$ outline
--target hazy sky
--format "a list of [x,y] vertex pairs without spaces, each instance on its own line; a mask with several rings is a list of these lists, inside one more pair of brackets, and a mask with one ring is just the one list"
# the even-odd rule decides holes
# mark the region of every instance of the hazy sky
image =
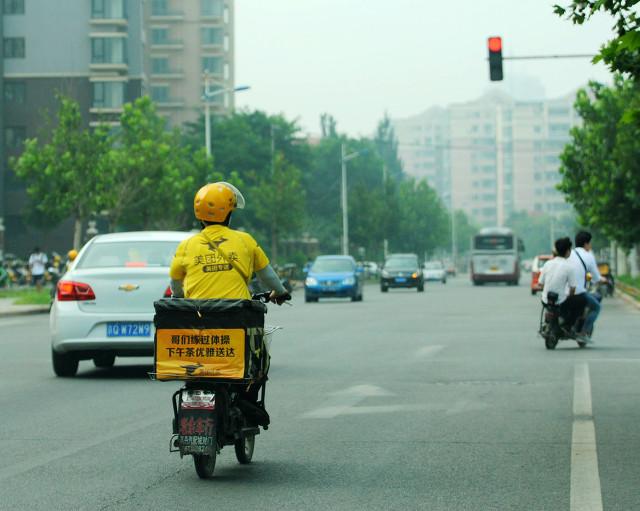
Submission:
[[[541,0],[459,0],[455,1],[417,0],[236,0],[236,84],[250,84],[251,90],[237,94],[237,106],[262,109],[270,113],[282,113],[291,119],[298,118],[303,131],[319,133],[319,115],[326,111],[336,116],[339,130],[354,135],[371,133],[386,109],[392,117],[404,117],[416,114],[432,106],[471,100],[493,87],[503,87],[508,91],[531,76],[540,80],[548,97],[564,95],[592,79],[609,81],[609,73],[603,65],[594,66],[586,59],[505,62],[505,81],[503,85],[492,84],[488,77],[486,38],[495,34],[503,37],[503,56],[569,53],[595,53],[601,43],[611,36],[613,21],[604,15],[579,28],[553,14],[552,2]],[[556,0],[565,5],[570,0]]]

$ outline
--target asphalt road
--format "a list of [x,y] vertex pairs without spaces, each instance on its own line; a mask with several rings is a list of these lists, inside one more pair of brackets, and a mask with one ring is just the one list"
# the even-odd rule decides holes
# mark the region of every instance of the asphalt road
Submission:
[[47,317],[41,316],[0,319],[0,509],[105,510],[179,509],[378,510],[640,510],[640,313],[621,300],[606,300],[596,330],[594,345],[581,351],[574,343],[563,343],[554,351],[547,351],[536,333],[540,304],[525,287],[472,286],[462,277],[446,284],[430,283],[424,293],[400,289],[382,295],[376,286],[367,286],[362,304],[333,299],[308,305],[297,292],[294,307],[271,307],[267,322],[284,326],[272,345],[271,379],[267,398],[273,426],[257,438],[253,465],[239,466],[230,447],[221,452],[213,481],[198,480],[190,460],[168,452],[171,414],[170,396],[178,384],[151,382],[147,378],[149,359],[119,359],[113,369],[95,369],[91,362],[82,362],[76,379],[54,378],[50,365]]

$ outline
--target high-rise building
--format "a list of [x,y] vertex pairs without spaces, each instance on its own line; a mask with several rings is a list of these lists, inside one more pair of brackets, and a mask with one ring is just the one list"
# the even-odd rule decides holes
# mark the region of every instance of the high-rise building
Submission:
[[24,139],[43,135],[45,111],[52,117],[57,109],[57,91],[78,100],[87,126],[105,122],[116,124],[125,104],[147,93],[156,101],[160,113],[168,118],[173,126],[196,120],[203,109],[203,70],[209,71],[212,92],[222,91],[212,98],[214,113],[222,114],[233,108],[233,94],[228,92],[234,84],[233,47],[233,0],[0,0],[0,114],[0,249],[23,254],[31,249],[36,238],[44,248],[62,250],[71,244],[71,229],[35,231],[27,224],[25,213],[27,202],[24,184],[16,180],[8,165],[9,157],[20,155]]
[[511,213],[520,211],[546,213],[556,216],[570,210],[561,193],[555,188],[560,180],[559,167],[559,155],[569,139],[569,129],[579,121],[573,107],[573,95],[551,100],[527,102],[516,101],[506,94],[495,93],[486,95],[475,101],[450,105],[447,109],[434,108],[414,117],[393,121],[405,172],[418,178],[425,178],[440,195],[447,207],[463,210],[478,223],[485,226],[503,225]]
[[69,0],[58,2],[47,0],[3,0],[0,15],[0,46],[2,57],[0,65],[0,86],[2,97],[0,164],[0,215],[4,229],[4,244],[0,247],[21,254],[31,249],[35,239],[44,247],[68,245],[71,241],[60,239],[61,233],[49,230],[38,232],[30,228],[25,218],[26,196],[23,183],[17,181],[8,165],[9,158],[20,154],[25,139],[42,135],[45,126],[43,113],[48,112],[52,117],[57,109],[56,92],[73,97],[79,102],[86,122],[91,123],[103,118],[108,122],[116,119],[124,103],[141,95],[144,81],[143,26],[143,3],[137,0]]
[[145,24],[147,34],[146,43],[147,67],[149,71],[149,94],[158,106],[160,113],[168,117],[175,126],[188,121],[195,121],[203,111],[203,73],[208,72],[210,83],[210,91],[216,93],[211,99],[213,113],[223,113],[233,109],[234,95],[230,91],[234,86],[234,6],[232,0],[152,0],[146,12]]

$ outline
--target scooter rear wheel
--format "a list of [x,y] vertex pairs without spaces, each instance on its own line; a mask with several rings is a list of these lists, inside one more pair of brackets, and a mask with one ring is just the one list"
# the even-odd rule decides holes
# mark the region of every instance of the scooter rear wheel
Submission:
[[236,457],[240,464],[247,464],[251,463],[254,450],[255,442],[255,435],[252,435],[236,440],[234,445],[235,449]]
[[216,461],[217,454],[214,450],[214,453],[210,455],[206,455],[194,454],[193,456],[195,469],[198,475],[202,479],[208,479],[213,477]]
[[586,342],[578,341],[577,342],[577,343],[580,349],[581,348],[585,348],[587,344]]
[[551,337],[547,337],[546,339],[545,337],[545,345],[546,349],[551,350],[555,349],[558,343],[557,339]]

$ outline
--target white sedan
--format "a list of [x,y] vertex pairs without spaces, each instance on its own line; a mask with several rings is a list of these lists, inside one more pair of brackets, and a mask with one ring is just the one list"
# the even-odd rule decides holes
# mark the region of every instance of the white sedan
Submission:
[[425,281],[439,281],[446,285],[447,276],[447,272],[442,262],[438,261],[431,261],[423,263],[423,273]]
[[154,351],[153,302],[165,296],[170,296],[169,285],[169,267],[178,244],[193,233],[185,232],[158,232],[117,233],[96,236],[83,247],[68,271],[57,284],[56,295],[50,313],[50,325],[53,369],[57,376],[73,376],[77,372],[79,360],[92,359],[97,367],[109,367],[114,364],[116,356],[152,356]]

